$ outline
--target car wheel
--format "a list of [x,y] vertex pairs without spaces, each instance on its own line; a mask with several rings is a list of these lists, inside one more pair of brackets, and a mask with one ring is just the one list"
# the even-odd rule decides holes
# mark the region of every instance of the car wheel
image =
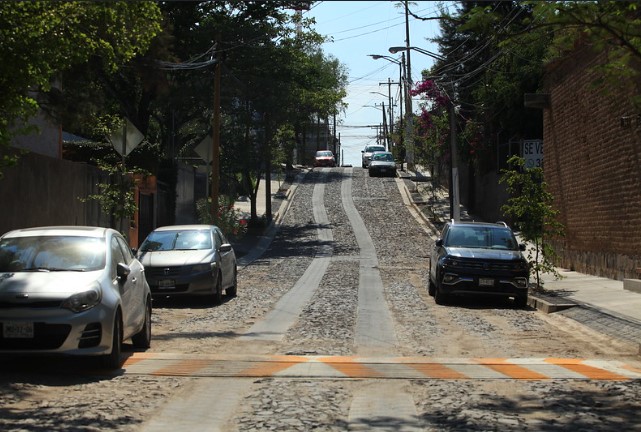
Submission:
[[221,272],[218,272],[215,285],[214,286],[214,291],[213,295],[214,295],[213,301],[215,305],[219,305],[222,304],[222,290],[223,292],[222,283],[222,277],[220,273]]
[[236,297],[237,295],[237,270],[235,267],[234,272],[233,281],[233,285],[230,287],[226,289],[226,295],[229,297]]
[[449,296],[443,293],[443,292],[440,287],[436,286],[435,289],[434,295],[435,303],[438,305],[446,305],[448,302]]
[[101,357],[101,364],[104,368],[111,369],[119,369],[121,366],[122,338],[123,337],[122,330],[122,325],[120,311],[116,315],[113,328],[112,345],[111,352],[108,354]]
[[524,295],[520,294],[522,295],[517,295],[514,299],[514,305],[519,308],[523,308],[527,306],[528,297],[527,294]]
[[433,283],[430,277],[428,275],[428,294],[433,297],[434,297],[435,293],[435,288]]
[[132,336],[132,340],[133,346],[137,348],[146,349],[150,347],[151,343],[151,314],[152,312],[151,299],[147,298],[145,309],[145,316],[143,325],[140,331],[136,334]]

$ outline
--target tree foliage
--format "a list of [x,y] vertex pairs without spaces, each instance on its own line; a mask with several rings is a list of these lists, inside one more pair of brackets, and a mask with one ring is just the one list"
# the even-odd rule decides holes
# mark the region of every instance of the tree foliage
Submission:
[[563,235],[564,231],[563,225],[557,219],[559,212],[553,208],[553,197],[547,190],[547,186],[543,179],[543,169],[538,167],[526,169],[524,159],[514,155],[508,161],[510,168],[502,171],[501,183],[505,183],[511,196],[502,208],[504,215],[514,219],[516,229],[520,231],[523,240],[532,246],[527,253],[531,271],[535,276],[537,286],[542,288],[541,274],[548,272],[558,277],[554,264],[554,260],[556,256],[554,249],[548,240]]
[[39,97],[44,93],[50,91],[60,73],[74,66],[91,61],[99,62],[107,71],[113,72],[137,55],[144,52],[160,29],[160,12],[155,2],[67,2],[36,1],[32,2],[0,2],[0,86],[3,90],[3,96],[0,100],[0,154],[8,161],[7,147],[13,136],[31,131],[29,120],[46,101]]

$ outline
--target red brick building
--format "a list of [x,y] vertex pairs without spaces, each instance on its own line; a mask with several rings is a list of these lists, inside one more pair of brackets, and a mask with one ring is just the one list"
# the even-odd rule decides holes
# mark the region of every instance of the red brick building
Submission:
[[549,96],[548,107],[544,109],[545,177],[549,190],[555,197],[555,206],[560,212],[560,221],[565,225],[566,235],[555,247],[560,256],[558,266],[577,271],[616,279],[641,278],[641,110],[633,105],[631,96],[641,94],[640,80],[621,80],[617,83],[601,81],[603,74],[597,67],[606,61],[606,52],[596,53],[588,48],[580,48],[562,60],[550,65],[547,71],[544,90]]

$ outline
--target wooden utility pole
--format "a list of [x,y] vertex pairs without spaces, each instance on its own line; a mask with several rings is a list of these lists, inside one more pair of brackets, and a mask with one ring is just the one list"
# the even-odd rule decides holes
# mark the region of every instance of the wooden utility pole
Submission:
[[214,83],[214,101],[212,125],[212,140],[213,144],[212,153],[212,163],[211,202],[211,216],[215,224],[218,220],[219,202],[220,166],[220,129],[221,115],[220,110],[221,68],[220,58],[218,46],[219,47],[220,38],[217,38],[217,44]]

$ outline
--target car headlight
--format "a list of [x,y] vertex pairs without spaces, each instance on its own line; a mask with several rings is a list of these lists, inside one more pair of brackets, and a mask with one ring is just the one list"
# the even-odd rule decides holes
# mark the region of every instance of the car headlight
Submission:
[[516,271],[529,271],[529,264],[526,262],[528,261],[517,261],[519,262],[515,263],[514,268]]
[[448,257],[446,257],[442,259],[442,265],[446,266],[450,266],[454,267],[458,266],[459,262],[456,259]]
[[193,266],[193,271],[196,272],[201,272],[210,271],[214,269],[215,265],[215,263],[206,263],[202,264],[198,264]]
[[91,309],[100,303],[102,295],[101,289],[97,286],[86,291],[72,295],[62,303],[62,307],[70,310],[76,313],[82,312]]

